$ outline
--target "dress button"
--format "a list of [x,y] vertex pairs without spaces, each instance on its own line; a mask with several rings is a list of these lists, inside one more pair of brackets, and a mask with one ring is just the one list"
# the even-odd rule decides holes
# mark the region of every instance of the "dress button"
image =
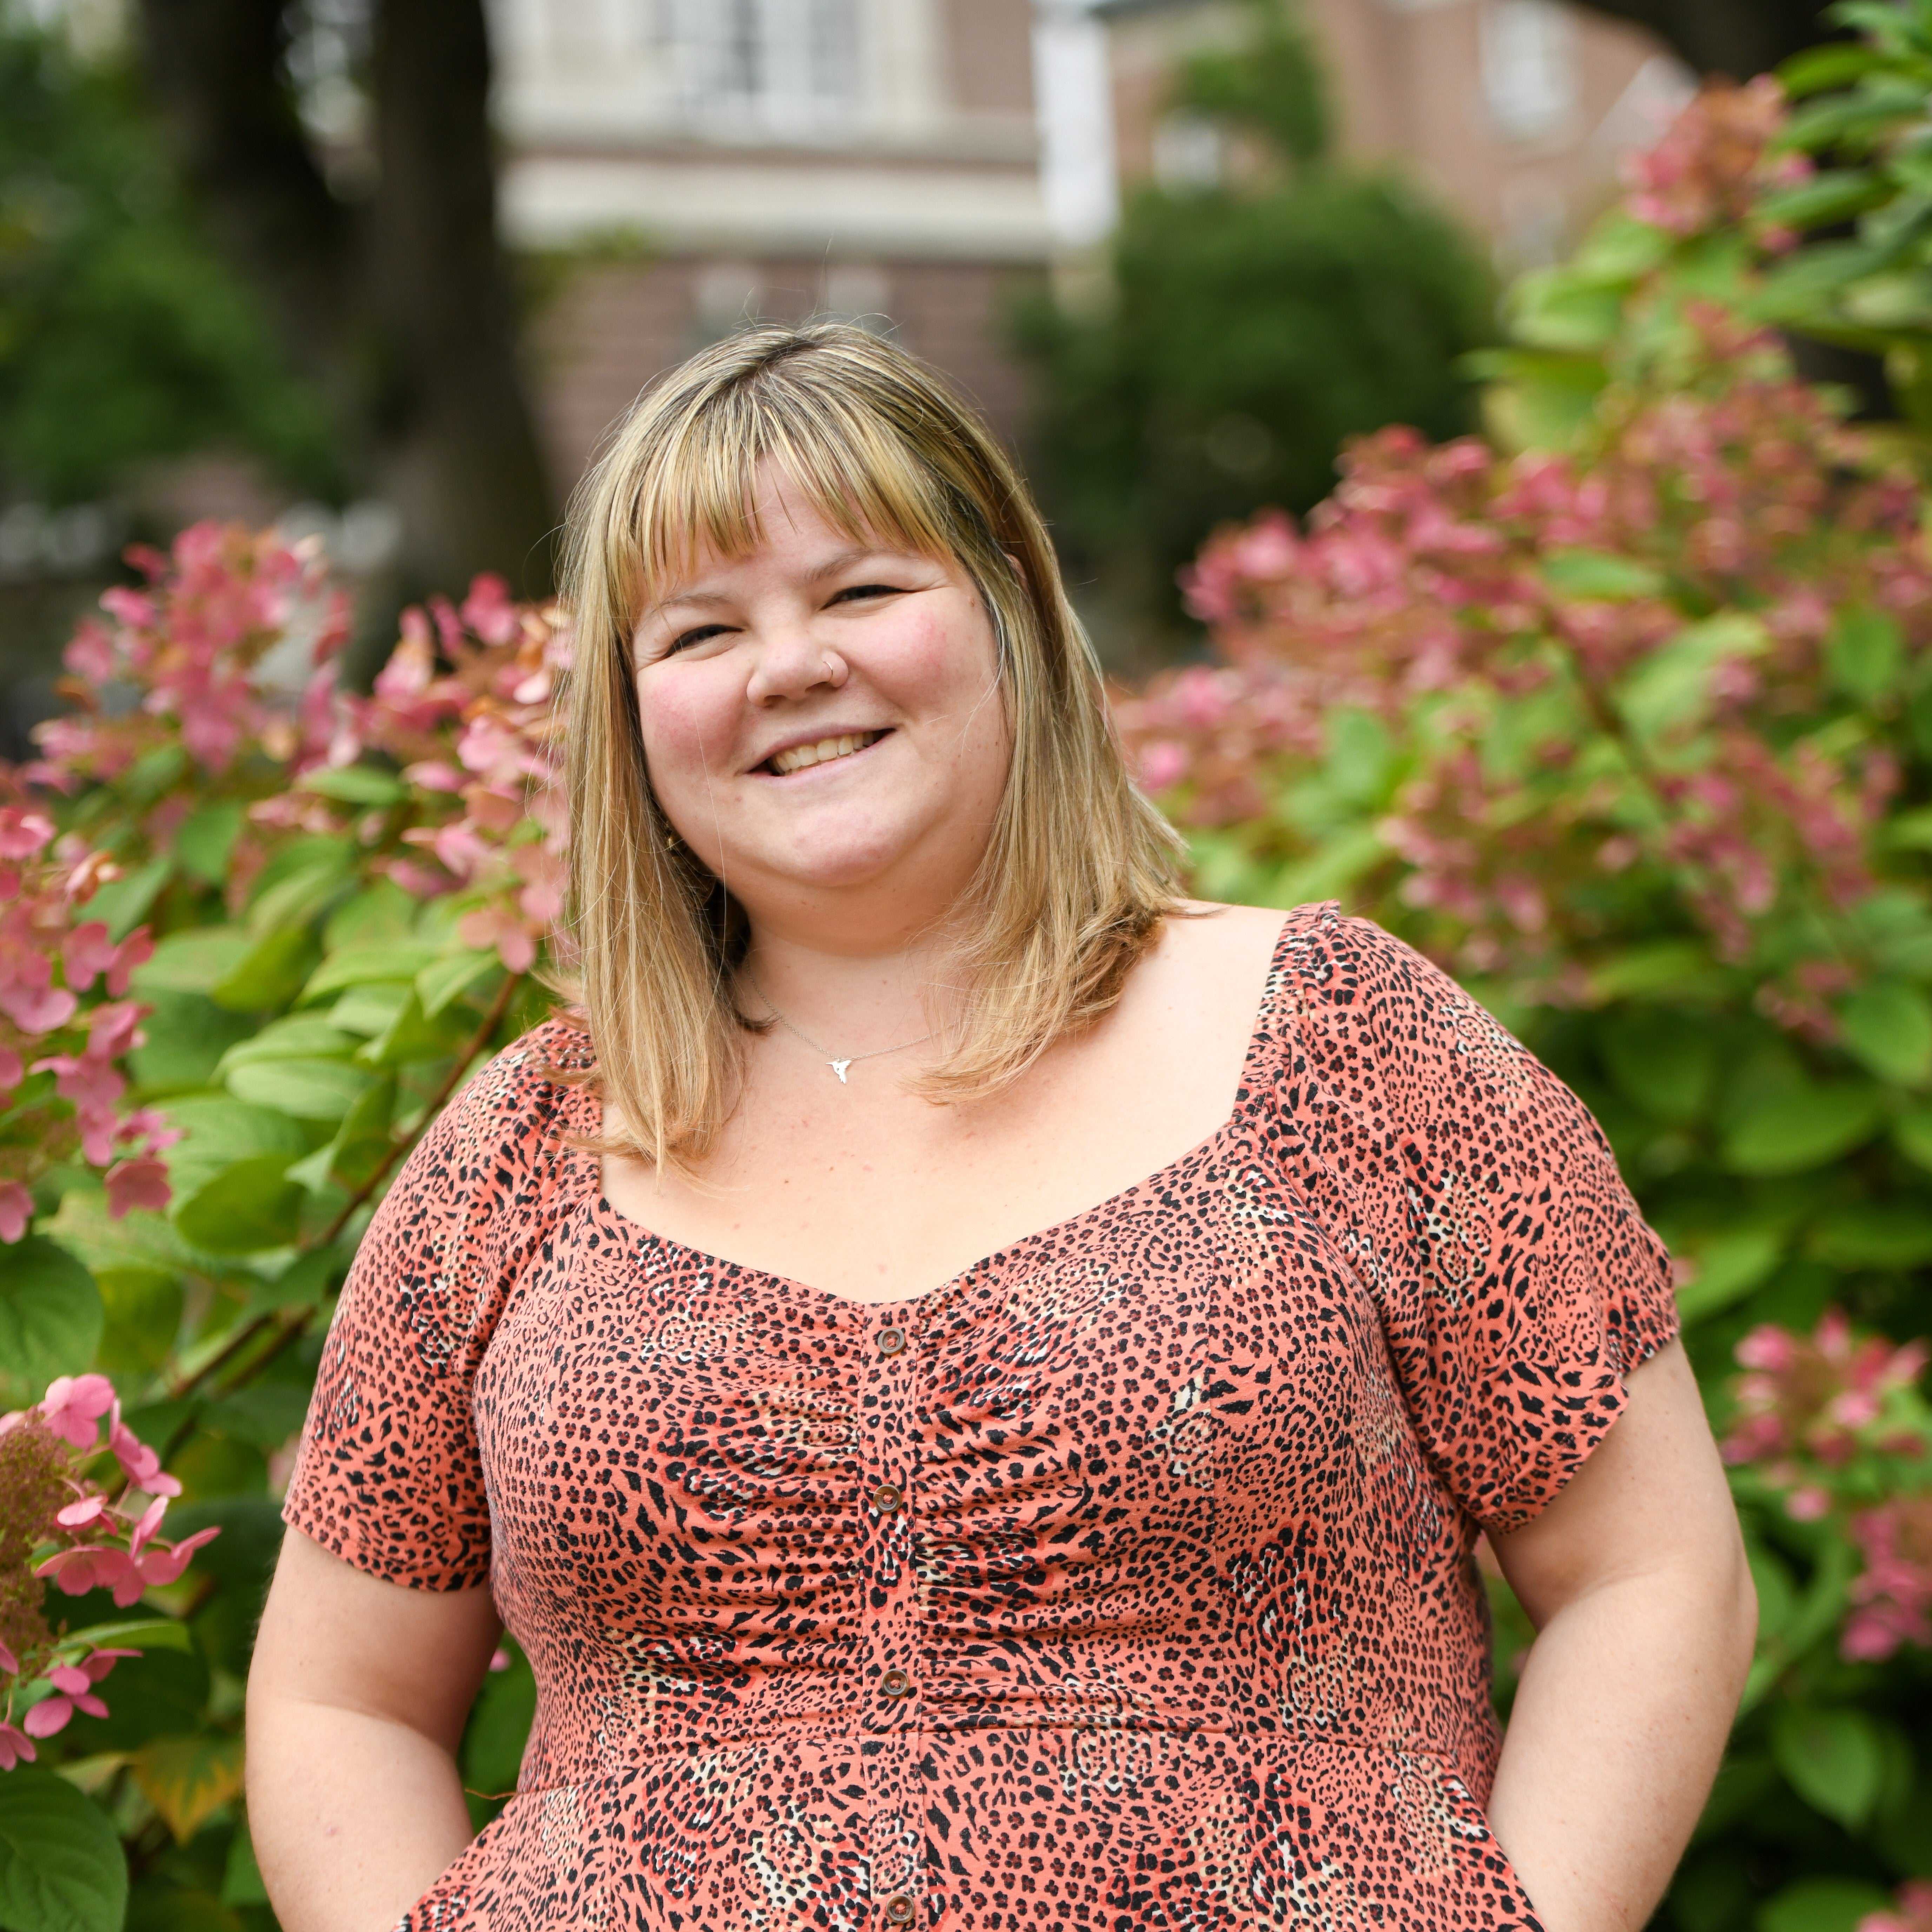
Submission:
[[910,1925],[915,1921],[916,1909],[913,1900],[906,1894],[897,1894],[889,1898],[886,1904],[884,1916],[888,1923],[895,1925]]
[[896,1512],[902,1506],[904,1501],[903,1491],[896,1485],[884,1484],[875,1490],[871,1499],[875,1511],[882,1515]]
[[903,1353],[907,1346],[907,1337],[904,1330],[897,1328],[888,1328],[881,1330],[877,1340],[880,1354],[890,1358]]
[[883,1674],[880,1682],[881,1691],[888,1697],[897,1698],[909,1695],[913,1688],[912,1681],[908,1673],[901,1669],[889,1669]]

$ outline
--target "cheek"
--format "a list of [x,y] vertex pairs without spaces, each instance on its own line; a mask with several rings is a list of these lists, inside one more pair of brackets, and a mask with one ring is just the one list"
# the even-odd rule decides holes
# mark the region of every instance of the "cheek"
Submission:
[[718,681],[702,676],[700,667],[694,666],[672,674],[647,672],[637,681],[639,716],[648,770],[661,796],[680,789],[683,783],[700,782],[706,772],[718,767],[730,744],[736,712]]

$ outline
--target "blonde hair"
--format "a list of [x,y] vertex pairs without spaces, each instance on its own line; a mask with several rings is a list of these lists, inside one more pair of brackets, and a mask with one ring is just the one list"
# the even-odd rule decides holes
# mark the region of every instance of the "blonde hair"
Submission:
[[575,631],[569,693],[570,922],[579,964],[572,986],[595,1050],[598,1084],[623,1124],[607,1144],[658,1162],[703,1154],[736,1102],[746,1029],[730,983],[748,937],[745,917],[710,870],[674,838],[647,778],[632,651],[638,616],[671,574],[706,550],[734,557],[760,542],[754,497],[760,465],[773,460],[830,525],[855,539],[891,542],[963,568],[990,616],[1014,748],[988,848],[948,927],[958,933],[950,980],[960,1002],[944,1033],[949,1050],[913,1087],[936,1102],[991,1094],[1018,1076],[1055,1040],[1108,1011],[1175,900],[1179,839],[1132,784],[1110,723],[1099,662],[1066,599],[1046,529],[1016,472],[984,426],[910,354],[850,324],[751,328],[698,352],[640,398],[578,492],[569,518],[566,586]]

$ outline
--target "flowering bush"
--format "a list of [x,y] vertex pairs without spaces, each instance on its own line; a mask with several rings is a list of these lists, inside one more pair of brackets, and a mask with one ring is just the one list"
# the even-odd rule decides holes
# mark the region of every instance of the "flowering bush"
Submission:
[[[1217,536],[1183,580],[1214,656],[1123,698],[1120,717],[1144,780],[1191,833],[1202,892],[1282,905],[1332,893],[1403,932],[1470,982],[1591,1101],[1677,1264],[1685,1334],[1730,1463],[1761,1602],[1761,1640],[1732,1752],[1666,1911],[1687,1932],[1873,1932],[1924,1921],[1932,1870],[1932,1787],[1916,1748],[1932,1733],[1932,1415],[1923,1395],[1932,1292],[1932,558],[1919,448],[1894,428],[1851,426],[1838,399],[1802,384],[1763,319],[1826,260],[1792,244],[1824,193],[1773,82],[1710,91],[1634,172],[1633,192],[1564,268],[1527,279],[1513,295],[1517,346],[1492,361],[1492,440],[1432,446],[1394,430],[1355,446],[1336,493],[1300,527],[1276,514]],[[1899,202],[1904,148],[1880,157],[1891,185],[1861,191]]]
[[[42,730],[40,759],[0,782],[0,1388],[22,1408],[0,1431],[0,1670],[10,1685],[0,1741],[0,1894],[71,1871],[83,1845],[107,1878],[62,1925],[117,1926],[128,1868],[142,1907],[188,1925],[268,1914],[236,1808],[242,1773],[237,1696],[326,1312],[375,1200],[413,1141],[470,1071],[545,1010],[536,978],[560,902],[564,821],[552,788],[555,680],[568,650],[554,611],[513,606],[496,579],[405,616],[401,640],[368,698],[338,688],[334,668],[349,614],[313,552],[239,530],[200,526],[164,556],[136,553],[143,587],[112,592],[69,647],[69,714]],[[527,1666],[512,1657],[482,1700],[465,1766],[479,1792],[512,1784],[531,1691]],[[50,1625],[44,1600],[76,1600],[72,1633]],[[90,1466],[120,1472],[117,1491],[86,1480]]]

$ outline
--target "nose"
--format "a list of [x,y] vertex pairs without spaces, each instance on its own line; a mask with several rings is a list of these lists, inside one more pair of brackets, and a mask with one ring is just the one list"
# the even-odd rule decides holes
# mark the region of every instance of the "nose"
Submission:
[[838,652],[813,637],[808,626],[789,624],[763,637],[746,691],[749,700],[756,705],[800,699],[820,688],[838,690],[849,676],[849,668]]

